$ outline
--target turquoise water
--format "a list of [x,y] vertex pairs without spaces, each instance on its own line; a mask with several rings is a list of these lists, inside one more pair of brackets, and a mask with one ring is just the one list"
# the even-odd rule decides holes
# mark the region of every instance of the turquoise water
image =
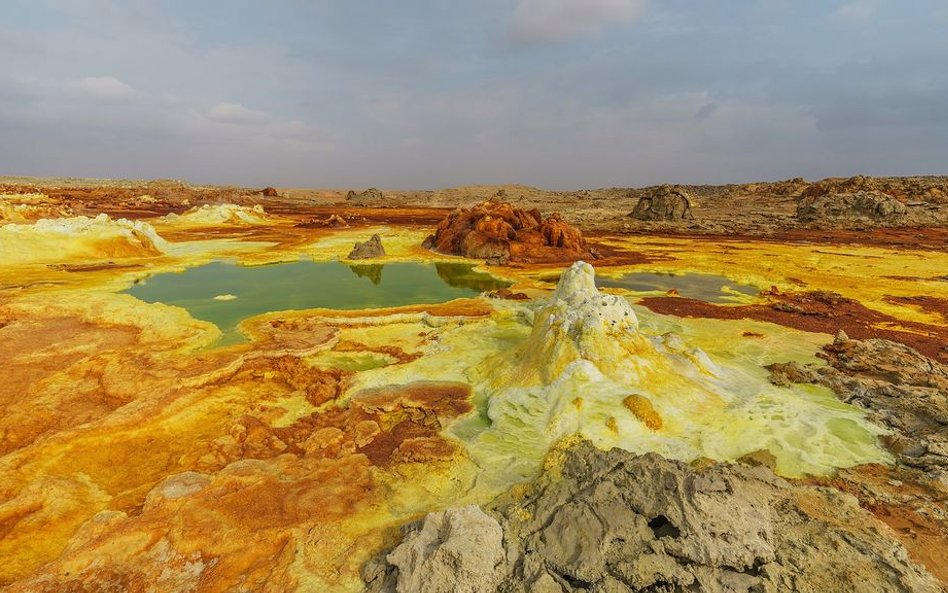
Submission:
[[177,273],[160,274],[141,281],[125,292],[147,302],[158,302],[185,307],[193,317],[214,323],[224,332],[223,343],[239,342],[244,338],[236,329],[239,322],[248,317],[271,311],[316,308],[347,309],[379,308],[444,302],[458,298],[475,296],[484,291],[505,287],[510,284],[475,270],[470,265],[445,263],[434,264],[404,263],[348,265],[338,262],[299,262],[249,267],[226,262],[216,262]]

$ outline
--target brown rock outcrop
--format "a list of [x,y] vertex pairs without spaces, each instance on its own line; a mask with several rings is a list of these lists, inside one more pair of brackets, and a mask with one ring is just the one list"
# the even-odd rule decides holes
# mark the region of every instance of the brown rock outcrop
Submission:
[[494,262],[517,261],[567,261],[593,257],[579,229],[570,225],[557,212],[544,219],[538,210],[523,210],[505,202],[485,201],[469,209],[461,208],[455,210],[439,223],[435,233],[426,239],[425,246],[441,253],[462,256],[474,259],[486,259]]
[[348,191],[345,198],[347,201],[366,202],[372,202],[384,199],[384,194],[379,189],[372,187],[360,193],[353,190]]
[[907,208],[903,203],[890,195],[874,190],[851,193],[837,193],[804,197],[797,206],[796,215],[801,222],[810,222],[844,220],[860,220],[891,223],[900,222],[907,213]]
[[848,193],[855,193],[865,191],[880,191],[901,200],[912,201],[924,201],[942,203],[948,201],[948,186],[944,178],[926,177],[912,177],[890,178],[871,177],[863,175],[858,175],[848,178],[827,178],[812,184],[801,192],[802,197],[813,197],[831,194]]
[[278,191],[274,188],[269,186],[263,189],[259,192],[262,196],[269,197],[278,197],[279,195]]
[[385,251],[378,234],[374,234],[370,239],[364,242],[357,242],[347,257],[349,259],[367,259],[385,256]]
[[689,195],[679,188],[667,185],[662,185],[646,196],[641,197],[633,211],[629,216],[640,220],[655,221],[670,221],[694,219],[691,210],[691,200]]
[[[746,593],[770,591],[903,592],[937,592],[941,588],[929,572],[911,561],[892,531],[859,506],[854,498],[831,489],[796,484],[781,479],[765,467],[719,463],[698,469],[653,453],[639,456],[619,449],[603,452],[584,442],[569,448],[531,486],[514,490],[491,504],[487,514],[465,508],[430,515],[419,525],[406,528],[404,543],[366,565],[362,574],[371,593],[417,590],[450,591],[449,583],[466,583],[462,591],[490,593],[609,591],[726,591]],[[461,561],[458,552],[469,550],[462,537],[469,534],[480,544]],[[419,582],[441,584],[427,589],[412,588]],[[476,581],[466,577],[476,570]]]

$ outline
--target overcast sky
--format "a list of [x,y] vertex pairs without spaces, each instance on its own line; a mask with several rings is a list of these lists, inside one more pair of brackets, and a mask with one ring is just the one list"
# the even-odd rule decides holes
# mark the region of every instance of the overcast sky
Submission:
[[664,182],[710,183],[857,174],[948,174],[948,2],[937,0],[505,0],[291,1],[0,0],[0,174],[188,179],[195,182],[288,186],[426,188],[476,183],[525,183],[551,188],[638,186]]

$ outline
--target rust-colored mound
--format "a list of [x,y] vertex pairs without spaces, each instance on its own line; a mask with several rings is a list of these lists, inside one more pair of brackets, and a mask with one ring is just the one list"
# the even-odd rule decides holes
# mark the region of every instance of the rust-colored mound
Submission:
[[485,201],[469,209],[463,208],[456,209],[440,222],[434,234],[426,239],[425,245],[441,253],[462,256],[475,259],[505,260],[527,262],[548,262],[569,261],[593,257],[580,230],[564,221],[560,215],[555,212],[544,220],[538,210],[523,210],[505,202]]

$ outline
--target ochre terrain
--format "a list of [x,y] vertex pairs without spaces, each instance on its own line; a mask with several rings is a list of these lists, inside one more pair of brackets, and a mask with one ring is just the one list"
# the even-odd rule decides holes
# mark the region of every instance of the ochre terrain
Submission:
[[[428,192],[322,190],[195,187],[183,183],[0,179],[0,492],[0,586],[9,591],[360,591],[373,556],[400,543],[399,526],[432,511],[505,499],[503,528],[517,530],[531,522],[510,499],[539,475],[555,477],[560,444],[578,434],[601,449],[616,447],[638,454],[653,452],[684,462],[762,462],[790,481],[754,474],[756,498],[792,501],[794,511],[848,530],[831,519],[841,491],[856,497],[846,512],[858,519],[856,543],[881,538],[876,554],[908,553],[905,584],[928,583],[924,570],[946,584],[948,469],[941,465],[938,414],[919,420],[929,432],[891,423],[894,388],[937,407],[946,395],[916,379],[918,369],[948,363],[948,242],[945,178],[861,179],[687,188],[690,217],[645,221],[629,217],[642,197],[671,192],[654,188],[550,192],[519,186],[461,188]],[[321,309],[276,311],[248,318],[239,327],[247,341],[220,347],[221,330],[180,307],[140,301],[122,291],[156,274],[173,273],[227,257],[246,267],[299,260],[345,260],[354,244],[379,234],[386,255],[362,262],[466,262],[512,283],[509,289],[440,304],[348,311]],[[595,264],[597,275],[617,280],[634,273],[711,274],[755,288],[759,295],[734,294],[724,303],[655,291],[595,288],[591,269],[574,268],[551,294],[565,267],[579,258]],[[882,191],[906,206],[898,220],[798,220],[796,205],[807,196],[848,195],[862,191]],[[887,342],[914,350],[881,367],[839,359],[902,352]],[[780,384],[767,368],[789,363],[796,372]],[[646,466],[685,475],[685,468],[649,461]],[[871,582],[876,568],[863,567],[853,582]],[[707,475],[745,475],[745,469],[717,469]],[[850,341],[826,351],[840,329]],[[813,484],[834,489],[824,497]]]

